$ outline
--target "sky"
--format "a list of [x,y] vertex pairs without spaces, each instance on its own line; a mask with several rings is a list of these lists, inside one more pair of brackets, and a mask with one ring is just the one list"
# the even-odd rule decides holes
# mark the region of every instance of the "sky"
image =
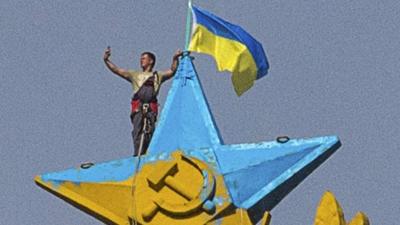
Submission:
[[[211,57],[194,53],[194,62],[217,125],[226,144],[272,141],[278,136],[285,135],[296,138],[336,135],[341,139],[342,147],[286,197],[272,212],[272,225],[313,225],[315,210],[324,191],[329,190],[335,194],[349,221],[357,211],[366,212],[372,224],[394,225],[400,213],[400,159],[399,155],[400,123],[400,70],[398,65],[400,61],[400,2],[396,0],[279,1],[275,0],[235,1],[231,0],[207,1],[194,0],[194,4],[208,10],[233,23],[241,25],[263,45],[271,67],[267,76],[257,81],[254,87],[239,98],[234,93],[229,73],[216,71],[215,63]],[[157,69],[169,68],[174,50],[184,48],[187,2],[183,0],[118,1],[114,0],[78,1],[45,0],[40,1],[0,0],[0,172],[2,181],[0,185],[0,224],[66,224],[94,225],[101,223],[35,185],[33,179],[35,175],[76,167],[83,162],[100,162],[129,157],[132,153],[131,126],[129,118],[131,85],[108,71],[102,60],[104,49],[109,45],[113,49],[111,58],[119,67],[138,69],[140,52],[153,51],[157,56]],[[166,82],[160,93],[161,108],[165,101],[171,82]]]

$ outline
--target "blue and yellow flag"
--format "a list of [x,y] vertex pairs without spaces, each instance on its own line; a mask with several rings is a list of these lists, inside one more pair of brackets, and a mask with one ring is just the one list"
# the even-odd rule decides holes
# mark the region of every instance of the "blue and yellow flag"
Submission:
[[219,71],[227,70],[232,72],[232,81],[238,97],[253,86],[254,80],[258,79],[266,75],[269,68],[269,65],[264,51],[262,45],[249,34],[239,26],[230,23],[206,11],[193,6],[192,8],[193,14],[193,23],[192,38],[188,50],[208,54],[215,58],[217,65]]

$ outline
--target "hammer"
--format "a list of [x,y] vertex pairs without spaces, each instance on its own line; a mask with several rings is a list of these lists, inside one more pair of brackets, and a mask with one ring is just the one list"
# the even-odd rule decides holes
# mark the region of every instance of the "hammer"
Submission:
[[[175,178],[173,177],[178,171],[178,166],[177,162],[170,162],[172,163],[157,164],[153,171],[147,178],[148,183],[151,188],[158,192],[165,186],[167,186],[183,197],[189,201],[193,200],[196,196],[194,189],[189,186],[185,188],[185,185],[180,182]],[[145,209],[142,214],[143,218],[148,221],[153,217],[158,210],[157,204],[153,204]]]

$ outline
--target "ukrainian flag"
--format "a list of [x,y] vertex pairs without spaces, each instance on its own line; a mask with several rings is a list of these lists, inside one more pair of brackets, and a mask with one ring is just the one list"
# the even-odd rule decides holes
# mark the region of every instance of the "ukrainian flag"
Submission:
[[215,58],[219,72],[226,70],[232,72],[232,81],[236,92],[239,97],[253,85],[254,81],[266,75],[269,68],[269,65],[264,51],[262,45],[249,34],[239,26],[230,23],[204,10],[193,6],[192,8],[193,16],[193,21],[192,38],[188,50],[208,54]]

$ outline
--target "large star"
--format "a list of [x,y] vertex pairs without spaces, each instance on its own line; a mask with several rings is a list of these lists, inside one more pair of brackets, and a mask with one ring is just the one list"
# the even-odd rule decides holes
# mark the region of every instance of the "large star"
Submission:
[[[147,155],[137,158],[127,158],[94,165],[87,169],[75,168],[59,172],[46,174],[35,178],[37,184],[108,224],[129,224],[132,220],[132,202],[136,200],[132,196],[135,177],[146,164],[150,166],[158,162],[171,160],[172,153],[179,149],[180,153],[207,165],[216,177],[221,177],[221,181],[217,181],[217,190],[215,195],[219,194],[218,188],[223,188],[227,196],[221,199],[215,198],[209,204],[245,210],[252,223],[260,220],[265,212],[271,210],[276,205],[317,167],[323,163],[334,151],[340,147],[340,140],[335,136],[329,136],[305,139],[285,139],[273,141],[248,144],[225,145],[222,140],[210,111],[190,56],[185,56],[181,61],[148,151]],[[219,208],[214,213],[220,213]]]

